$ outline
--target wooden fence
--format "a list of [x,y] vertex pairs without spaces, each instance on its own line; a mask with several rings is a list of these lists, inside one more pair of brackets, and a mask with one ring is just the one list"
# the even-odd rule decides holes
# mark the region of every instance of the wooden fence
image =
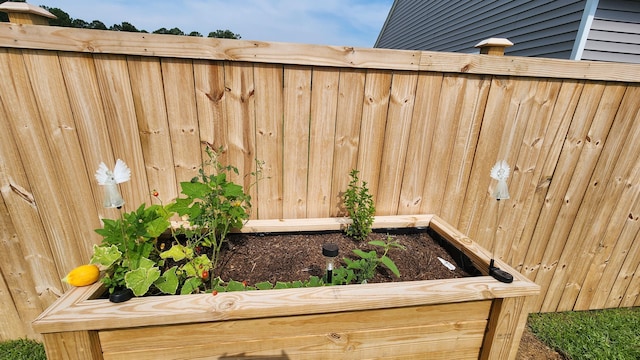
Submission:
[[[94,244],[101,242],[95,231],[103,217],[116,218],[119,213],[102,207],[102,191],[92,176],[102,160],[110,166],[120,157],[132,168],[132,180],[121,185],[127,211],[157,200],[149,194],[154,188],[166,202],[179,195],[178,182],[190,179],[201,165],[203,144],[224,147],[223,162],[237,166],[243,175],[255,169],[255,158],[265,162],[265,179],[252,188],[254,219],[340,216],[340,193],[346,189],[350,169],[358,169],[375,197],[378,215],[435,213],[495,253],[543,287],[535,312],[640,306],[640,160],[640,66],[541,59],[258,42],[74,29],[0,23],[0,251],[2,255],[0,285],[0,339],[36,336],[29,323],[68,288],[59,280],[72,268],[88,261]],[[493,163],[504,158],[514,169],[509,180],[511,199],[502,202],[503,211],[498,214],[489,173]]]

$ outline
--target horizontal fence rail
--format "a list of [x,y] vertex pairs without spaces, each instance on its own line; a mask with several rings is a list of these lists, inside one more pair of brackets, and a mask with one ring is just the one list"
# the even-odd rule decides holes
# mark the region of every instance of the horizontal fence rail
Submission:
[[[93,176],[101,160],[111,167],[119,157],[132,169],[132,181],[121,184],[126,211],[159,201],[151,194],[155,189],[166,202],[179,196],[179,182],[193,178],[204,158],[204,145],[222,149],[221,162],[239,167],[240,175],[234,178],[252,192],[254,219],[342,217],[341,202],[352,169],[357,169],[374,196],[378,215],[436,213],[543,287],[534,311],[582,310],[640,305],[640,160],[640,66],[633,65],[411,51],[400,51],[125,33],[0,23],[0,194],[0,249],[4,260],[0,265],[0,297],[2,321],[0,339],[36,336],[29,323],[67,289],[60,280],[71,268],[87,262],[100,237],[94,232],[102,218],[116,218],[118,211],[102,208],[102,191]],[[509,183],[511,198],[499,204],[492,196],[491,166],[504,158],[513,168]],[[254,187],[245,175],[256,170],[256,159],[264,163],[264,177]]]

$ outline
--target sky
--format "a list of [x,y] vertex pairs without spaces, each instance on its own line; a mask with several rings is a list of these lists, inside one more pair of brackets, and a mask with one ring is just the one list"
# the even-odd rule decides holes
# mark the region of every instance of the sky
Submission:
[[124,22],[129,22],[138,29],[151,32],[163,27],[170,29],[176,27],[188,34],[193,31],[198,31],[204,36],[215,30],[229,30],[248,40],[286,42],[363,47],[373,47],[394,0],[195,0],[28,0],[30,4],[62,9],[73,18],[90,22],[94,20],[102,21],[107,27]]

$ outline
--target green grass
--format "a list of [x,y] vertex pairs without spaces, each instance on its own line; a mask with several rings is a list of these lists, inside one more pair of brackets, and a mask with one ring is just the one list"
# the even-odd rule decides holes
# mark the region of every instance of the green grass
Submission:
[[46,360],[46,356],[43,344],[33,340],[27,339],[18,339],[20,340],[15,340],[0,342],[0,360]]
[[640,359],[640,308],[623,308],[605,310],[553,313],[533,314],[529,315],[529,326],[534,334],[545,343],[570,359],[576,360],[589,359],[598,359],[635,360]]

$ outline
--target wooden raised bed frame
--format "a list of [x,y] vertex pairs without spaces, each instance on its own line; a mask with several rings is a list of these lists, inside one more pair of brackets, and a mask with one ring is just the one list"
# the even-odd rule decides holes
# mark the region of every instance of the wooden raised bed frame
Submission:
[[[457,279],[417,281],[295,289],[204,294],[135,298],[124,303],[114,304],[106,300],[93,300],[101,291],[100,283],[70,290],[37,318],[32,325],[43,335],[48,359],[213,359],[228,358],[309,359],[339,358],[344,359],[385,358],[394,359],[424,358],[433,359],[515,359],[532,298],[539,293],[539,287],[501,261],[495,262],[514,276],[513,284],[503,284],[488,276]],[[436,215],[376,217],[374,228],[430,227],[466,254],[485,276],[490,254]],[[250,220],[242,232],[271,232],[342,229],[346,223],[346,219],[330,218],[325,219],[271,220]]]

